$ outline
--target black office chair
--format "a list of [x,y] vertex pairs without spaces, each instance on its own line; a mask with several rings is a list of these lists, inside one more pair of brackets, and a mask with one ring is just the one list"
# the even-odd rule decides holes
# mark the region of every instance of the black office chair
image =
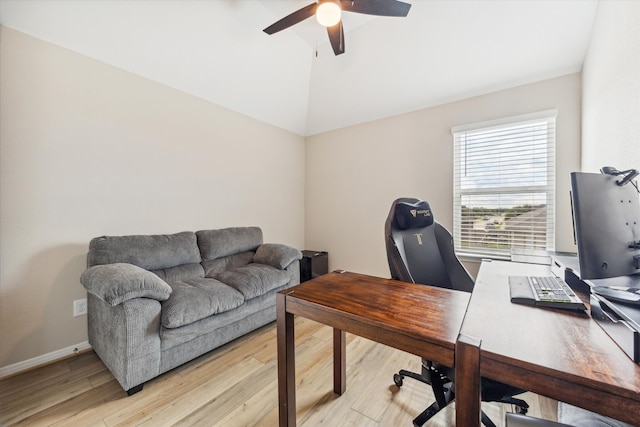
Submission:
[[[429,204],[425,201],[413,198],[401,198],[394,201],[385,224],[385,235],[387,256],[392,278],[403,281],[471,292],[475,282],[455,254],[452,237],[448,230],[435,221]],[[421,374],[403,370],[394,375],[394,382],[400,388],[403,384],[403,378],[409,377],[430,385],[437,400],[413,420],[413,425],[419,427],[455,399],[454,369],[423,359]],[[482,377],[481,386],[481,401],[507,403],[516,405],[516,410],[524,415],[527,411],[528,405],[525,401],[512,397],[525,391]],[[482,412],[482,423],[488,427],[495,427],[494,423]]]

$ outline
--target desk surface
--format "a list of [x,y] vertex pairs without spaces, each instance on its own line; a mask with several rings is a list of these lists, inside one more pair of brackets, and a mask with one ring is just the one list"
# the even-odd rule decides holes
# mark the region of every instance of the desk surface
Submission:
[[341,273],[332,272],[282,292],[286,294],[286,312],[299,315],[360,336],[418,355],[424,355],[420,342],[424,342],[442,347],[442,353],[431,352],[434,361],[453,365],[453,353],[458,334],[469,302],[470,294],[463,292],[420,285],[348,272]]
[[[461,337],[469,337],[480,342],[479,359],[481,375],[631,423],[638,423],[640,411],[640,366],[633,362],[586,313],[582,313],[514,304],[509,301],[508,275],[551,275],[549,266],[494,261],[482,263],[461,331]],[[459,407],[468,404],[457,399]]]

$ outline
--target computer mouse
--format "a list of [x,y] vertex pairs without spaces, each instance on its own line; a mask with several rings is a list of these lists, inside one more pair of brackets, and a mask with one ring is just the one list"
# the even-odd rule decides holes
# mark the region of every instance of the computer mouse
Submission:
[[593,293],[614,301],[625,303],[634,304],[640,305],[640,288],[627,287],[603,286],[593,287],[592,290]]

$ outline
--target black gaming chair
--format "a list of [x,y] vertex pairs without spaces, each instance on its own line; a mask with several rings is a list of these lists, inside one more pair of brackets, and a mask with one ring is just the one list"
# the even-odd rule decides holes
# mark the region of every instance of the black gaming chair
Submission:
[[[385,224],[385,233],[387,257],[392,278],[403,281],[471,292],[475,282],[455,254],[452,237],[448,230],[435,221],[428,202],[413,198],[401,198],[394,201]],[[413,425],[419,427],[455,399],[454,369],[423,359],[421,374],[403,370],[394,375],[394,382],[400,388],[403,384],[403,378],[409,377],[430,385],[437,400],[413,420]],[[527,412],[528,405],[525,401],[511,397],[525,391],[483,378],[481,384],[483,401],[508,403],[516,405],[517,411],[523,414]],[[494,423],[482,412],[482,423],[488,427],[495,427]]]

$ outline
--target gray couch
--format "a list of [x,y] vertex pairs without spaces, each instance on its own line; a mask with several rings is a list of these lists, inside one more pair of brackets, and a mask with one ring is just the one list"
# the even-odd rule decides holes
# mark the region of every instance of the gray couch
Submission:
[[163,235],[129,236],[107,236],[91,239],[88,256],[88,269],[81,275],[81,282],[88,292],[88,328],[89,342],[95,351],[129,395],[141,390],[144,382],[270,322],[275,319],[275,292],[299,284],[299,261],[302,256],[300,250],[281,244],[263,244],[262,230],[256,226]]

